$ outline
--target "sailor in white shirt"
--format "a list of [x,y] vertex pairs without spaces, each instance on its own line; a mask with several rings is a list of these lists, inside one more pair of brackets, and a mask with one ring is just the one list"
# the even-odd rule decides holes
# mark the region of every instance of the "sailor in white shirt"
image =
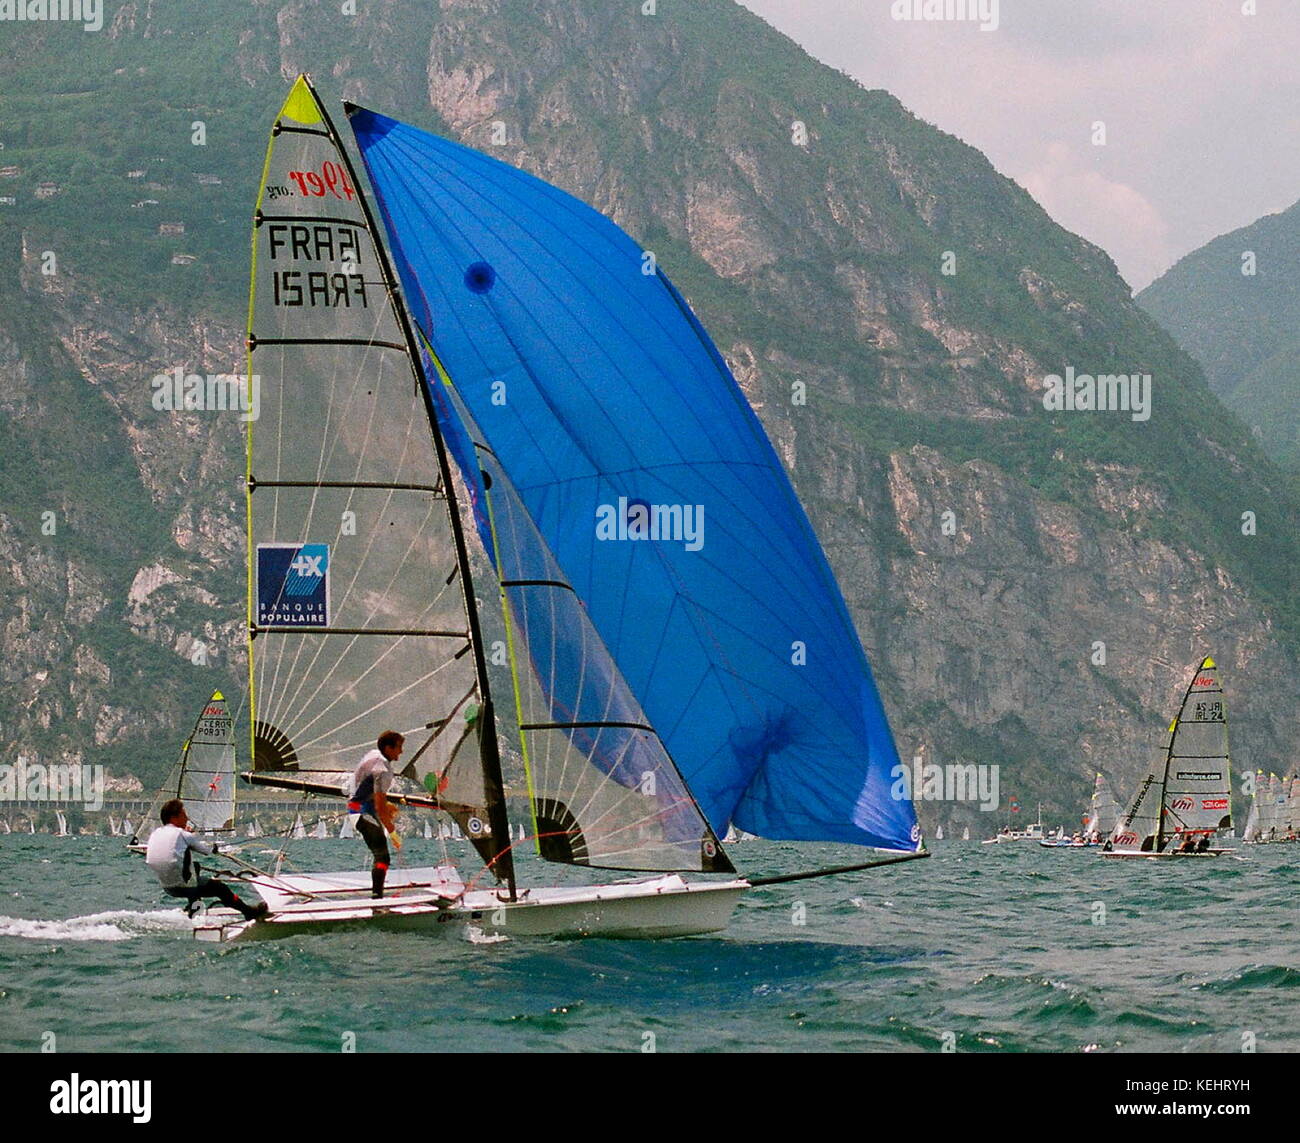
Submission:
[[202,898],[213,898],[238,911],[247,919],[252,920],[266,915],[268,908],[264,902],[254,906],[247,905],[223,882],[205,877],[193,858],[194,854],[212,854],[217,852],[216,844],[202,839],[187,830],[188,819],[182,800],[174,799],[164,804],[160,811],[162,825],[150,835],[145,859],[148,866],[158,877],[163,888],[169,895],[184,899],[192,905]]
[[396,806],[386,797],[393,779],[392,764],[398,761],[403,750],[404,738],[400,733],[390,730],[379,735],[376,748],[365,755],[354,772],[353,787],[348,806],[349,813],[360,814],[356,828],[372,854],[372,898],[383,898],[387,871],[391,860],[388,844],[390,838],[398,848],[401,844],[396,834]]

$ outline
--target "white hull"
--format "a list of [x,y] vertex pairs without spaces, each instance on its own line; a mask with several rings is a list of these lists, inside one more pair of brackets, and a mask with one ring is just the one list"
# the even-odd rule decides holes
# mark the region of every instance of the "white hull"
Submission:
[[717,931],[726,928],[739,897],[751,887],[744,880],[690,884],[675,873],[640,881],[594,886],[533,888],[520,890],[517,901],[502,900],[497,890],[465,890],[457,872],[450,866],[405,870],[390,879],[383,900],[369,898],[369,873],[300,875],[277,878],[274,885],[253,885],[272,910],[267,918],[249,923],[230,910],[213,909],[196,923],[195,938],[210,941],[261,939],[362,926],[401,931],[431,932],[452,925],[470,925],[487,935],[646,938],[676,937]]
[[1170,858],[1204,858],[1217,857],[1230,851],[1225,848],[1217,848],[1199,852],[1179,852],[1175,851],[1155,852],[1148,852],[1125,850],[1103,851],[1102,856],[1109,858],[1136,858],[1154,860]]

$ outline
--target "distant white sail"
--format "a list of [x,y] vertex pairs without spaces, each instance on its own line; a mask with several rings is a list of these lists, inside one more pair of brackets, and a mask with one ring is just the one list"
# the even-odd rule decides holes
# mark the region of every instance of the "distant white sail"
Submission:
[[936,840],[944,840],[944,834],[942,825],[939,825],[936,830],[935,837]]
[[164,803],[175,798],[183,799],[192,831],[201,833],[222,832],[234,829],[235,812],[233,716],[222,693],[216,690],[206,701],[167,781],[158,791],[148,812],[134,832],[123,831],[136,842],[145,842],[154,829],[160,825],[159,811]]
[[969,827],[965,827],[963,831],[962,838],[963,841],[970,841],[970,831]]
[[1098,771],[1095,780],[1094,789],[1086,832],[1093,833],[1103,837],[1111,835],[1119,819],[1120,807],[1105,777]]
[[296,815],[291,834],[292,839],[302,839],[308,836],[305,826],[300,815]]
[[1260,797],[1258,792],[1251,805],[1243,832],[1243,842],[1253,843],[1259,840],[1260,828]]
[[1292,836],[1300,832],[1300,775],[1293,775],[1288,784],[1289,791],[1287,796],[1285,828],[1287,836]]
[[323,839],[329,837],[324,819],[319,819],[311,834],[312,838]]

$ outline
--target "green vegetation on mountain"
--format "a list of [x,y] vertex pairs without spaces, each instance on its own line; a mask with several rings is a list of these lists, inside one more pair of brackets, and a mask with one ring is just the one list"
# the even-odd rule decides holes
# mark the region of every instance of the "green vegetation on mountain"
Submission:
[[1265,451],[1291,471],[1300,473],[1300,202],[1290,208],[1215,239],[1185,257],[1138,296],[1138,300],[1202,366],[1215,393],[1256,433]]
[[[295,71],[310,70],[328,101],[344,97],[490,151],[493,123],[506,123],[510,142],[499,153],[600,206],[653,250],[734,365],[784,456],[850,600],[901,737],[936,742],[945,755],[1014,763],[1022,797],[1072,800],[1087,787],[1079,743],[1115,753],[1135,734],[1135,703],[1157,724],[1202,639],[1270,646],[1271,664],[1293,663],[1300,641],[1298,502],[1288,482],[1209,389],[1198,365],[1130,298],[1109,257],[1062,228],[978,152],[815,60],[732,0],[661,0],[653,17],[632,0],[492,0],[448,6],[407,0],[365,5],[356,17],[304,0],[161,5],[127,0],[98,35],[54,24],[11,27],[0,69],[0,165],[19,169],[0,183],[0,277],[25,289],[0,315],[0,337],[16,345],[25,399],[0,427],[1,602],[24,615],[18,676],[39,665],[35,628],[57,619],[68,646],[47,665],[53,716],[15,680],[0,682],[1,745],[86,750],[95,710],[69,696],[92,685],[76,665],[75,648],[94,650],[114,674],[98,701],[132,707],[135,727],[95,755],[139,773],[171,764],[177,733],[210,680],[237,678],[237,634],[243,618],[243,561],[208,534],[177,540],[204,505],[237,530],[242,469],[237,433],[173,419],[155,453],[145,385],[151,373],[216,361],[206,331],[237,347],[246,309],[248,230],[269,124]],[[76,625],[12,571],[47,551],[38,512],[62,501],[71,523],[56,552],[95,570],[106,602],[92,621]],[[1153,414],[1045,412],[1041,379],[1070,367],[1081,373],[1152,374]],[[158,623],[131,622],[126,593],[138,568],[173,567],[183,582],[135,605]],[[92,310],[116,331],[112,346],[82,345],[83,379],[57,344]],[[213,669],[193,668],[178,645],[208,623],[233,633]],[[964,556],[941,544],[938,513],[963,506]],[[1098,638],[1120,647],[1104,672],[1086,658]],[[60,273],[42,290],[39,257],[55,250]],[[1257,729],[1261,749],[1287,734],[1275,720]],[[807,383],[806,404],[791,403],[792,382]],[[1258,534],[1242,534],[1242,513],[1255,513]]]

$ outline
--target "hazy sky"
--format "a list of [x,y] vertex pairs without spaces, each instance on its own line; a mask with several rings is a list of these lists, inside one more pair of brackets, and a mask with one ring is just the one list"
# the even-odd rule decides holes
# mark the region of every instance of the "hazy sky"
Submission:
[[[997,0],[995,30],[981,31],[977,22],[902,22],[891,17],[895,0],[740,0],[817,58],[852,75],[869,88],[885,88],[919,116],[983,151],[997,169],[1025,187],[1060,224],[1105,248],[1135,291],[1144,287],[1179,258],[1212,238],[1300,200],[1300,0]],[[1106,145],[1092,143],[1093,123],[1105,122]]]

